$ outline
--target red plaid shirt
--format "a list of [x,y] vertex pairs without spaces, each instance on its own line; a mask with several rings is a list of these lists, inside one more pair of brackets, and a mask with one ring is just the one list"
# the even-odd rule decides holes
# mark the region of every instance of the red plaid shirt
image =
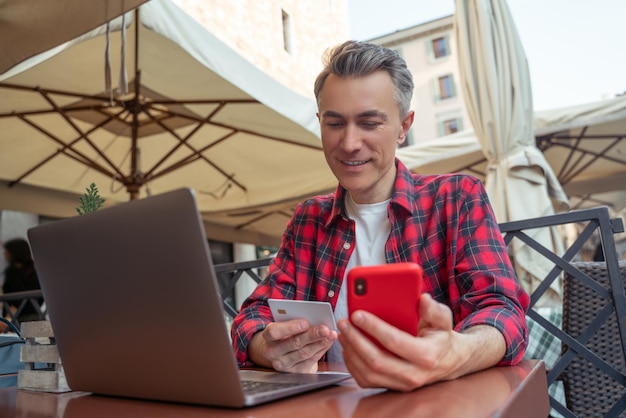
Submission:
[[[496,327],[504,336],[507,349],[500,365],[516,365],[522,358],[526,349],[528,332],[525,316],[529,303],[529,298],[516,281],[503,239],[482,183],[474,177],[456,174],[428,176],[413,174],[397,159],[398,169],[394,192],[388,210],[391,232],[385,246],[386,263],[415,262],[422,265],[424,273],[424,291],[429,292],[434,299],[449,306],[453,313],[455,330],[460,331],[475,325],[486,324]],[[240,365],[251,365],[247,355],[247,349],[252,337],[273,320],[266,300],[270,298],[328,301],[335,307],[348,261],[355,245],[355,223],[348,218],[343,203],[347,191],[339,186],[334,194],[315,197],[298,205],[282,237],[282,244],[269,269],[268,275],[245,302],[233,325],[232,336],[237,359]]]

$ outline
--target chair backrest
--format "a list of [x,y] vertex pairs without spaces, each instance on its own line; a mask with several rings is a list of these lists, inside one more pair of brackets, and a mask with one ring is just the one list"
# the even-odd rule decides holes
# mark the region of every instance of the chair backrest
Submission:
[[258,269],[266,268],[272,260],[272,258],[265,258],[256,260],[219,264],[215,265],[215,270],[218,275],[225,274],[229,274],[230,276],[221,290],[221,294],[225,311],[233,320],[238,312],[238,308],[235,302],[235,287],[237,283],[245,274],[251,278],[257,283],[261,282],[263,278],[258,274]]
[[[564,343],[563,356],[571,356],[572,360],[562,373],[569,410],[581,416],[604,416],[626,393],[625,382],[619,383],[620,375],[613,372],[626,373],[626,363],[623,351],[616,334],[618,327],[617,315],[612,307],[611,292],[611,285],[606,263],[602,262],[577,262],[571,264],[586,275],[574,275],[568,272],[564,275],[563,330],[584,344],[584,349],[578,349],[578,354]],[[626,279],[626,260],[620,263],[620,272],[622,280]],[[596,283],[585,283],[589,276]],[[618,416],[626,416],[625,411]]]
[[[547,376],[548,385],[565,382],[567,405],[551,395],[550,402],[552,409],[568,418],[590,416],[607,418],[626,416],[626,370],[620,367],[620,361],[602,360],[614,348],[614,356],[622,361],[626,356],[626,297],[613,234],[625,231],[621,219],[611,219],[607,206],[530,219],[499,224],[507,245],[518,239],[536,252],[538,257],[543,257],[553,263],[554,267],[545,277],[541,278],[541,283],[531,294],[531,305],[527,316],[550,335],[558,339],[563,347],[562,352],[556,354],[556,359]],[[574,281],[570,280],[568,292],[565,298],[578,298],[575,302],[566,300],[567,327],[563,329],[542,316],[534,306],[541,296],[549,289],[553,282],[567,276],[576,278],[576,288],[572,288]],[[572,223],[583,225],[583,229],[560,257],[533,239],[528,232],[533,229],[551,227]],[[604,272],[607,281],[603,286],[592,277],[595,273],[572,263],[591,237],[599,233],[605,257]],[[596,387],[597,383],[590,382],[587,370],[579,367],[581,363],[588,363],[598,367],[596,373],[615,382],[618,395],[597,401],[605,404],[601,411],[592,412],[579,408],[579,403],[586,402],[582,395],[585,391],[599,394],[605,390],[604,386]],[[572,328],[573,320],[571,316],[575,310],[595,310],[585,296],[586,292],[595,292],[604,301],[598,315],[590,320],[582,333]],[[602,339],[601,334],[608,335],[611,339]],[[610,318],[620,318],[611,323]]]
[[[29,320],[43,320],[46,318],[47,314],[43,299],[43,295],[41,290],[31,290],[27,291],[2,294],[0,296],[0,313],[10,321],[14,325],[19,328],[20,324],[20,318],[22,318],[22,314],[27,311],[32,313],[30,316]],[[13,305],[14,309],[11,308]]]

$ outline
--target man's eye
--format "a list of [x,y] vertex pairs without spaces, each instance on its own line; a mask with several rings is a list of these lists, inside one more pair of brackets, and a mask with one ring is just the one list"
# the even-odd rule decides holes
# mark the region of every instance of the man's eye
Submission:
[[332,128],[340,127],[343,126],[343,123],[339,121],[330,121],[326,123],[326,125]]
[[371,121],[365,121],[361,123],[361,127],[362,126],[366,129],[374,129],[381,125],[380,124],[379,122]]

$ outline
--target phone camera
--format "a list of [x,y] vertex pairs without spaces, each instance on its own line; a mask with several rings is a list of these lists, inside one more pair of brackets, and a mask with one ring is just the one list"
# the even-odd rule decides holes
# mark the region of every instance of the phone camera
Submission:
[[355,280],[355,291],[356,295],[363,295],[367,292],[366,280],[362,278],[360,278]]

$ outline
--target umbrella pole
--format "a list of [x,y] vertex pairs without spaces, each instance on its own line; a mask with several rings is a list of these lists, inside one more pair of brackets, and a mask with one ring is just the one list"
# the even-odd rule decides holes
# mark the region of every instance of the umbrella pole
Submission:
[[135,54],[134,58],[135,64],[134,95],[132,110],[133,119],[132,123],[131,154],[131,174],[127,181],[127,190],[130,196],[130,200],[134,200],[138,198],[139,194],[139,190],[143,184],[141,177],[141,173],[138,172],[138,159],[139,155],[138,142],[139,114],[141,110],[140,101],[140,76],[138,50],[139,52],[139,7],[134,10],[135,16]]

